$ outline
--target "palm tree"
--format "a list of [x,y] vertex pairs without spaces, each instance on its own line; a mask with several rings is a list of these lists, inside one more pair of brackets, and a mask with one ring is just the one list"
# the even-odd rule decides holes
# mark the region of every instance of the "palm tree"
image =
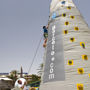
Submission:
[[17,70],[12,70],[10,73],[10,75],[8,77],[13,80],[13,85],[17,79],[18,75],[17,76],[18,72]]

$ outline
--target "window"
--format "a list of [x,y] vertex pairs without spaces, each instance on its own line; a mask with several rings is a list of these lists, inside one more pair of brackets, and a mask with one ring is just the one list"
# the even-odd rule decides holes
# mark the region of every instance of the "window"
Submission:
[[84,69],[82,68],[78,68],[78,74],[84,74]]
[[73,37],[69,39],[71,40],[69,41],[74,42],[75,40],[75,38]]

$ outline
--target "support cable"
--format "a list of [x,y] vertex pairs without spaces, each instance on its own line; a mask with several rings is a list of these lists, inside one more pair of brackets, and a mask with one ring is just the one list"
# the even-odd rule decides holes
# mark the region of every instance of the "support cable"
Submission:
[[35,60],[35,58],[36,56],[41,43],[41,41],[43,37],[42,35],[41,37],[37,47],[36,51],[33,58],[29,68],[28,73],[28,75],[31,70],[33,64]]

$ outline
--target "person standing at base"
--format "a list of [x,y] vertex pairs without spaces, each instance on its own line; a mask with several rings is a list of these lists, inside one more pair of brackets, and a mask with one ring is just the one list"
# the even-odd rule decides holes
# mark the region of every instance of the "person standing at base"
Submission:
[[11,89],[12,90],[27,90],[26,87],[26,80],[24,78],[20,78],[16,80],[18,81],[15,82],[15,88]]

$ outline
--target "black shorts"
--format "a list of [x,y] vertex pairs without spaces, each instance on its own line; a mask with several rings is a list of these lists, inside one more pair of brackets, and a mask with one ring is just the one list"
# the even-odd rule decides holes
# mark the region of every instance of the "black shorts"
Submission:
[[48,38],[48,33],[44,33],[44,38]]

